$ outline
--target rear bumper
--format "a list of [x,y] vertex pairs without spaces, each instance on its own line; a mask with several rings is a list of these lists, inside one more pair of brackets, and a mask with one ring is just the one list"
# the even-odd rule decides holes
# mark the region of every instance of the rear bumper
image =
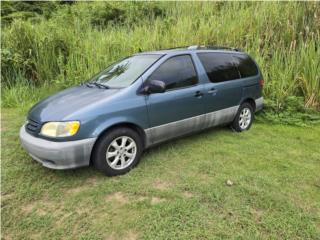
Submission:
[[90,138],[76,141],[56,142],[50,141],[43,139],[35,137],[31,135],[25,131],[25,125],[23,125],[20,130],[20,140],[22,145],[29,154],[34,159],[40,163],[44,166],[48,168],[55,169],[70,169],[89,165],[90,161],[91,152],[96,139],[97,138]]
[[256,108],[255,109],[256,112],[262,110],[263,108],[263,97],[259,97],[261,98],[257,98],[255,101]]

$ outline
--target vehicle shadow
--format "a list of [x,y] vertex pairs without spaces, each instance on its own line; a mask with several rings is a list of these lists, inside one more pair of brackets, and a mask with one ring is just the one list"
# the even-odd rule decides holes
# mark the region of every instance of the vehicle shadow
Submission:
[[[206,138],[206,136],[213,135],[217,135],[223,132],[233,131],[226,126],[217,127],[208,129],[194,133],[175,138],[163,143],[157,144],[145,150],[142,156],[141,162],[147,162],[150,155],[156,154],[162,151],[166,151],[167,149],[172,148],[179,147],[180,144],[185,144],[190,141],[197,141],[202,138]],[[105,176],[94,168],[91,163],[91,166],[61,171],[47,169],[49,171],[54,172],[58,177],[67,178],[89,178],[93,176],[93,175],[105,177]]]

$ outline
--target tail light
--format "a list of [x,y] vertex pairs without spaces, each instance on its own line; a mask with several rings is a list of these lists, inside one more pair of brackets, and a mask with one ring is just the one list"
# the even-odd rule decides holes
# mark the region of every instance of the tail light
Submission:
[[259,83],[260,83],[260,87],[263,88],[264,86],[264,80],[262,78]]

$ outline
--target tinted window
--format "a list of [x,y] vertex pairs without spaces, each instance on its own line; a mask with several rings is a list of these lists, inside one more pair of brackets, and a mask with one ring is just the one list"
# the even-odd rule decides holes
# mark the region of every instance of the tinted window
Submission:
[[232,57],[230,54],[216,53],[199,53],[197,54],[205,69],[210,81],[213,82],[220,82],[232,80],[240,78],[239,75],[238,71],[235,67],[232,61]]
[[166,89],[171,89],[180,88],[193,85],[197,83],[197,76],[191,57],[188,55],[181,55],[183,56],[178,56],[170,58],[165,62],[157,69],[152,73],[148,80],[160,80],[166,83]]
[[91,79],[92,82],[97,82],[106,85],[110,87],[127,87],[139,77],[145,71],[163,55],[155,55],[149,54],[151,55],[138,55],[129,57],[113,64],[103,71]]
[[235,64],[239,71],[242,78],[253,76],[254,76],[258,74],[258,70],[255,63],[254,62],[249,56],[245,55],[233,55]]

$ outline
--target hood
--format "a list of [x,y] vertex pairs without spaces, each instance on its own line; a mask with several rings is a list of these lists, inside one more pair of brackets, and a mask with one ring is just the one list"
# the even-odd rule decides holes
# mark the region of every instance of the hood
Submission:
[[94,105],[98,101],[102,100],[107,99],[119,91],[121,89],[110,89],[90,88],[86,86],[77,86],[64,90],[45,99],[41,101],[32,107],[29,112],[28,117],[30,119],[39,122],[53,121],[57,121],[66,120],[69,115],[73,114],[78,111],[81,111],[81,109],[90,105]]

